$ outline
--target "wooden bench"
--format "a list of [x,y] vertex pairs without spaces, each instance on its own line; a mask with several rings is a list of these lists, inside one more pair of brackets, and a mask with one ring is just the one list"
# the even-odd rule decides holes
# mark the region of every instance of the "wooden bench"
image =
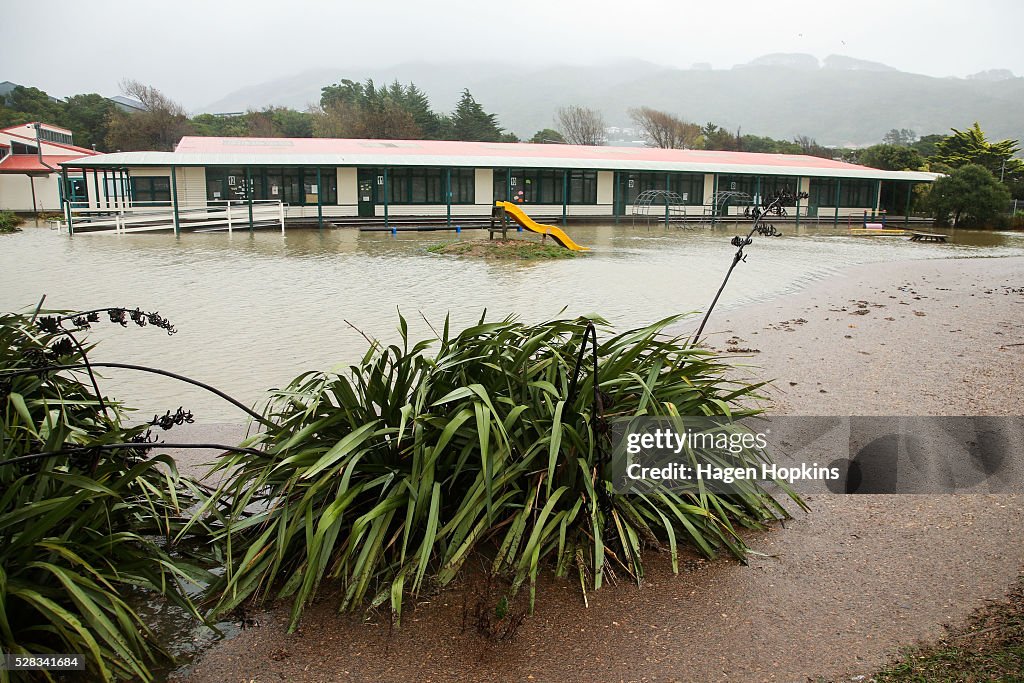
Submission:
[[947,239],[947,235],[943,234],[919,232],[914,232],[910,238],[910,241],[921,242],[935,242],[946,243]]

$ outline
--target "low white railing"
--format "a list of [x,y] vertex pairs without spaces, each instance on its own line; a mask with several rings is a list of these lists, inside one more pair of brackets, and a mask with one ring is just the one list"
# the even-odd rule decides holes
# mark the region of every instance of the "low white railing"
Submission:
[[[279,223],[282,235],[285,231],[286,203],[272,200],[255,200],[251,203],[226,200],[215,200],[200,206],[180,206],[177,212],[177,224],[180,229],[206,230],[225,229],[230,233],[236,228],[248,228],[251,223]],[[174,207],[160,206],[136,206],[136,207],[112,209],[80,208],[71,209],[72,232],[76,226],[89,227],[88,232],[112,232],[116,234],[171,229],[175,227]]]

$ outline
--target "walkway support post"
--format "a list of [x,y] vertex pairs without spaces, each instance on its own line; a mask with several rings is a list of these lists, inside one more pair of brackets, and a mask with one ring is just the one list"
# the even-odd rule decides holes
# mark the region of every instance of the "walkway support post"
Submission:
[[568,188],[568,171],[563,169],[562,198],[562,226],[566,228],[567,222],[567,210]]
[[447,228],[451,228],[452,199],[451,176],[451,167],[446,167],[446,206]]
[[669,207],[670,197],[669,199],[670,187],[670,174],[666,171],[665,178],[665,209],[664,213],[665,223],[666,229],[669,225],[669,215],[670,217]]
[[796,194],[795,217],[795,226],[798,230],[800,223],[800,209],[801,193],[802,177],[797,177],[796,182],[796,189],[795,196]]
[[834,217],[834,228],[838,226],[838,211],[840,202],[841,192],[841,179],[837,177],[836,182]]
[[317,204],[318,228],[321,232],[323,228],[323,212],[322,197],[323,193],[322,176],[322,168],[317,167]]
[[619,207],[623,200],[621,192],[621,173],[615,170],[614,175],[613,202],[613,208],[614,222],[617,226],[619,222]]
[[384,224],[385,228],[389,228],[389,207],[388,184],[388,168],[383,168],[383,183],[384,205]]
[[67,169],[62,167],[61,172],[62,180],[61,185],[62,193],[63,207],[69,235],[73,235],[73,231],[70,200],[70,192]]
[[253,211],[252,184],[251,167],[246,167],[246,195],[248,207],[249,229],[250,235],[252,234],[254,229],[253,220]]
[[718,194],[719,176],[716,172],[713,177],[712,212],[711,210],[712,220],[712,228],[715,225],[718,211]]
[[909,215],[911,203],[913,183],[908,180],[907,187],[907,192],[904,215],[904,224],[906,228],[909,224]]
[[103,186],[104,204],[105,208],[110,208],[109,188],[108,179],[108,173],[106,169],[104,169],[103,174]]
[[176,166],[172,165],[170,169],[171,173],[172,189],[171,187],[172,205],[172,210],[174,230],[175,236],[180,236],[179,206],[177,190],[176,173]]

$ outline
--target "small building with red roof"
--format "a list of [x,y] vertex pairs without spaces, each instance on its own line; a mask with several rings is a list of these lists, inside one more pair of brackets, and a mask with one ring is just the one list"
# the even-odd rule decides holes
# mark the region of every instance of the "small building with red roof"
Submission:
[[[40,122],[31,122],[0,129],[0,209],[25,213],[54,212],[61,211],[62,201],[60,177],[62,163],[98,155],[96,151],[73,145],[73,133],[65,128]],[[81,202],[86,194],[84,173],[80,172],[69,178],[68,186],[73,200]]]

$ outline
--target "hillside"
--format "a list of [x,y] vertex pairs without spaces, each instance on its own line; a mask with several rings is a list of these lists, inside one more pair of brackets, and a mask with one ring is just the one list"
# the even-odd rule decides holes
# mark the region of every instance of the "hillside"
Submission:
[[304,108],[319,99],[320,87],[344,78],[412,81],[425,90],[438,110],[451,110],[461,89],[467,86],[487,110],[496,112],[503,126],[524,137],[553,124],[554,113],[561,105],[578,104],[602,110],[608,125],[629,126],[628,108],[643,105],[671,111],[698,123],[712,121],[731,129],[779,138],[808,135],[827,145],[858,145],[876,143],[891,128],[908,128],[922,134],[947,131],[978,120],[991,138],[1024,138],[1024,124],[1017,113],[1024,107],[1024,78],[1009,77],[1000,70],[1000,78],[938,78],[897,71],[886,65],[834,55],[820,63],[811,55],[769,55],[731,69],[675,69],[640,61],[623,61],[597,66],[560,66],[521,68],[507,63],[407,64],[371,69],[321,69],[237,90],[202,109],[213,112],[238,111],[272,104]]

